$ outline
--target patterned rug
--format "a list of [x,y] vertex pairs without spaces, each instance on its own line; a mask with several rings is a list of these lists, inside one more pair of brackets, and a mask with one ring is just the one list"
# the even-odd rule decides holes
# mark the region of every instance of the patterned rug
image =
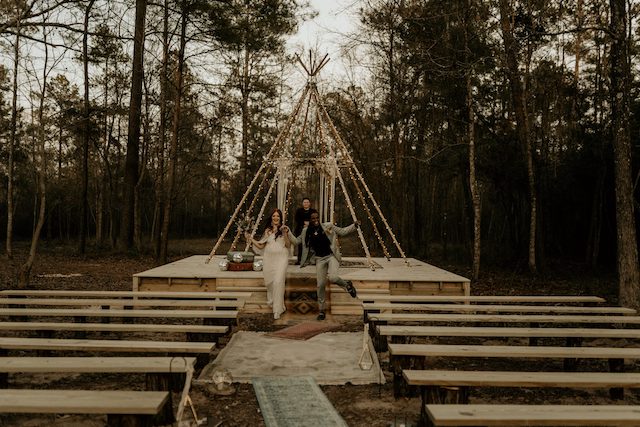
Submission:
[[305,322],[273,332],[266,334],[267,336],[287,339],[302,340],[306,340],[321,333],[333,331],[339,328],[341,324],[335,323],[317,321],[319,322]]
[[312,377],[306,376],[302,377],[273,378],[269,377],[254,378],[252,382],[260,407],[263,418],[267,427],[297,427],[301,426],[328,427],[346,427],[347,425]]

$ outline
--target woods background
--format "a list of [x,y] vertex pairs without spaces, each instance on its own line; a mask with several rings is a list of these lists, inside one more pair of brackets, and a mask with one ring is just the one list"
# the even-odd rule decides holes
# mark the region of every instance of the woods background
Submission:
[[[487,264],[531,273],[573,263],[620,273],[621,302],[637,306],[639,280],[637,227],[640,222],[640,103],[638,97],[638,3],[629,0],[601,0],[371,0],[359,2],[359,30],[345,35],[342,58],[347,77],[318,82],[329,112],[408,255],[419,258],[445,257],[471,265],[475,279]],[[285,43],[300,22],[314,15],[310,5],[290,0],[108,1],[29,0],[0,2],[0,180],[0,237],[5,240],[6,255],[12,258],[14,241],[32,239],[31,255],[21,268],[21,283],[27,283],[39,240],[73,242],[83,254],[89,244],[100,250],[121,249],[154,253],[159,263],[166,262],[168,238],[217,237],[287,117],[305,82]],[[345,210],[338,221],[350,221]]]

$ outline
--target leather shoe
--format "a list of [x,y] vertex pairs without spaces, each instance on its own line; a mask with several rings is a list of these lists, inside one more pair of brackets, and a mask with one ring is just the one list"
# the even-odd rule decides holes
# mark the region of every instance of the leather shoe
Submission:
[[355,287],[353,286],[351,281],[349,280],[348,279],[346,289],[348,293],[349,293],[351,297],[356,298],[357,296],[357,291]]
[[317,315],[317,320],[321,321],[324,320],[325,320],[326,314],[325,316],[325,312],[321,312],[323,311],[319,312],[318,317]]

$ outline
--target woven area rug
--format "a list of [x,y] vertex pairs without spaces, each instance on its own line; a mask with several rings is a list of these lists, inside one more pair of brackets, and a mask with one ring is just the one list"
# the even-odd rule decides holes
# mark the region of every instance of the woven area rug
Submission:
[[[224,369],[230,373],[234,383],[251,383],[253,378],[270,377],[284,378],[310,376],[320,385],[341,385],[349,383],[354,385],[384,383],[385,379],[379,364],[378,358],[368,335],[364,336],[363,332],[330,332],[317,335],[307,340],[292,340],[269,337],[263,332],[237,331],[215,359],[203,369],[197,381],[211,378],[212,373],[217,369]],[[362,369],[359,363],[363,348],[363,339],[365,339],[368,360],[374,362],[370,369]]]
[[341,324],[335,323],[317,321],[319,322],[305,322],[273,332],[266,334],[267,336],[279,338],[298,340],[306,340],[324,332],[329,332],[339,328]]
[[325,427],[346,427],[347,425],[312,377],[299,377],[277,378],[265,377],[261,378],[254,378],[252,382],[266,427],[298,427],[302,426]]

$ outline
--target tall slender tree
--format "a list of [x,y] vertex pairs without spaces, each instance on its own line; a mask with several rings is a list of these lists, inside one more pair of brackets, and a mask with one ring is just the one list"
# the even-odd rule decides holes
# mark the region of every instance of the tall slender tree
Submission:
[[610,31],[612,38],[612,43],[610,55],[611,77],[611,127],[614,156],[617,243],[617,261],[620,304],[629,307],[640,308],[640,268],[638,256],[637,235],[634,214],[634,203],[632,173],[632,158],[629,119],[630,110],[629,95],[631,87],[630,50],[629,32],[627,26],[629,19],[626,0],[610,0]]
[[84,254],[86,250],[86,244],[88,224],[88,215],[89,207],[88,198],[89,164],[89,152],[91,125],[90,96],[89,71],[88,42],[90,16],[95,0],[91,0],[85,5],[83,32],[82,55],[84,86],[83,113],[82,140],[81,187],[81,202],[80,217],[79,240],[79,253]]
[[178,62],[175,74],[175,96],[172,128],[172,134],[169,151],[169,163],[167,173],[167,181],[164,204],[163,218],[161,232],[161,244],[159,261],[166,264],[168,256],[168,238],[175,181],[177,162],[177,157],[179,138],[183,90],[184,82],[185,54],[187,39],[186,35],[190,9],[190,4],[189,0],[182,0],[181,5],[181,23],[180,38],[177,62]]
[[138,182],[139,164],[139,144],[142,107],[144,52],[147,0],[136,0],[133,62],[130,97],[128,130],[124,180],[124,194],[122,208],[122,218],[120,232],[120,247],[130,249],[133,244],[133,238],[135,203],[135,187]]
[[49,74],[51,70],[49,67],[49,47],[47,43],[49,29],[43,26],[43,44],[44,56],[42,66],[41,91],[37,108],[37,116],[38,120],[34,138],[33,163],[36,171],[37,193],[37,201],[36,205],[38,209],[37,219],[32,235],[31,243],[28,256],[25,262],[21,266],[18,279],[18,286],[24,288],[29,284],[31,273],[36,257],[37,250],[40,237],[45,221],[46,205],[46,178],[47,174],[46,167],[46,132],[47,120],[45,117],[45,101],[47,97],[48,81]]
[[14,212],[14,158],[17,142],[18,104],[18,81],[20,53],[21,29],[21,19],[22,13],[21,4],[16,4],[15,9],[16,23],[15,40],[13,54],[13,76],[12,103],[10,133],[8,155],[7,200],[7,217],[6,240],[6,254],[9,259],[13,259],[13,234]]
[[526,83],[527,79],[521,72],[517,53],[521,50],[515,35],[515,14],[513,9],[512,0],[499,0],[500,20],[504,45],[504,53],[506,69],[510,84],[512,100],[516,122],[516,129],[518,140],[524,151],[527,168],[529,199],[529,231],[528,262],[529,270],[533,273],[537,272],[536,255],[537,205],[537,195],[535,177],[531,130],[527,108],[528,93]]

